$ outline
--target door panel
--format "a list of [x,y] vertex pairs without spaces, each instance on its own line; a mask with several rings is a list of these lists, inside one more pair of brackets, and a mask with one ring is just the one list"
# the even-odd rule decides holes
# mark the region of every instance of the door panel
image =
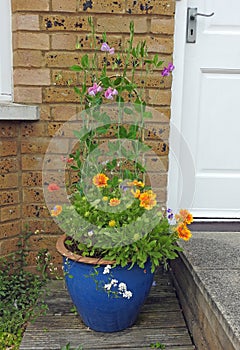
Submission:
[[[182,181],[179,176],[177,189],[178,193],[177,203],[168,203],[173,207],[179,209],[179,205],[186,204],[196,217],[223,218],[240,218],[240,16],[240,2],[233,0],[228,1],[227,6],[224,0],[190,0],[182,3],[178,2],[176,6],[185,6],[185,12],[188,7],[198,7],[198,12],[207,14],[214,11],[214,16],[209,18],[197,16],[197,30],[196,43],[184,43],[184,50],[182,109],[173,120],[179,127],[181,134],[186,141],[194,159],[195,175],[189,174],[187,181],[195,184],[195,191],[191,205],[184,200],[186,190],[181,188]],[[183,146],[180,144],[179,160],[180,166],[180,172],[186,174],[188,166],[184,160]],[[176,15],[176,21],[181,20]],[[170,160],[170,172],[171,170],[171,158]]]

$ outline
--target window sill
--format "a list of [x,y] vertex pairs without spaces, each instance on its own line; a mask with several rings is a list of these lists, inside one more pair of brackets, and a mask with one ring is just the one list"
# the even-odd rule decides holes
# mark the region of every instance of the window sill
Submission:
[[0,101],[0,120],[39,120],[39,108],[38,106],[26,105],[19,104],[11,102],[4,102]]

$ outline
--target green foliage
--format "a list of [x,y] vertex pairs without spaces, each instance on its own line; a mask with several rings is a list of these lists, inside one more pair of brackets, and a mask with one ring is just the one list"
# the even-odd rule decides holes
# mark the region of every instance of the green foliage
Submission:
[[68,344],[62,347],[61,346],[61,350],[83,350],[83,348],[80,344],[77,348],[72,348],[70,345],[70,343],[68,343]]
[[165,345],[159,342],[155,342],[157,343],[152,343],[150,346],[150,348],[156,349],[160,349],[164,350],[165,349]]
[[0,342],[0,348],[17,350],[20,344],[23,332],[28,321],[33,321],[46,310],[46,305],[40,301],[37,305],[37,301],[41,294],[41,289],[44,283],[44,282],[38,275],[25,271],[26,262],[25,259],[28,251],[27,242],[31,234],[30,232],[26,232],[19,237],[18,248],[17,252],[7,259],[3,258],[0,259]]
[[[157,202],[156,195],[150,186],[146,185],[147,181],[146,156],[152,150],[144,141],[146,119],[151,119],[152,114],[145,101],[145,92],[148,73],[162,74],[157,70],[163,62],[156,53],[153,57],[149,56],[146,41],[140,41],[135,44],[134,35],[134,23],[130,22],[129,33],[129,38],[125,47],[114,53],[114,48],[109,48],[106,32],[102,37],[102,44],[96,41],[94,25],[91,16],[88,21],[91,31],[89,37],[94,53],[86,53],[81,57],[79,65],[72,66],[71,70],[77,72],[81,71],[83,76],[81,84],[75,88],[83,108],[81,129],[74,132],[79,141],[70,157],[74,160],[69,169],[78,174],[79,180],[73,184],[69,190],[70,205],[64,205],[61,212],[53,212],[61,228],[68,236],[66,244],[70,250],[85,256],[92,256],[112,260],[117,264],[125,266],[130,262],[143,268],[147,258],[151,260],[153,272],[160,263],[176,258],[179,248],[176,244],[178,237],[175,227],[169,224],[167,211],[162,209]],[[106,176],[107,182],[103,184],[93,182],[96,176]],[[115,102],[116,110],[105,109],[109,102]],[[103,55],[96,54],[99,50],[103,51]],[[141,78],[141,85],[135,82]],[[88,88],[89,80],[93,86]],[[126,103],[131,99],[132,104]],[[104,148],[99,147],[104,143]],[[130,123],[124,121],[130,119]]]

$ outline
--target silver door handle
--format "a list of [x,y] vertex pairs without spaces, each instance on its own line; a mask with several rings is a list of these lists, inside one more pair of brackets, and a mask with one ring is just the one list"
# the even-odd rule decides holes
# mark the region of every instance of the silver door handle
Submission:
[[198,16],[208,17],[212,17],[214,14],[214,12],[213,12],[210,14],[196,13],[191,15],[190,18],[190,20],[196,20],[194,19]]
[[197,20],[197,16],[210,17],[214,16],[214,12],[213,12],[209,14],[199,13],[197,10],[197,8],[190,8],[190,6],[187,10],[187,29],[186,42],[189,43],[194,43],[196,42],[196,38]]

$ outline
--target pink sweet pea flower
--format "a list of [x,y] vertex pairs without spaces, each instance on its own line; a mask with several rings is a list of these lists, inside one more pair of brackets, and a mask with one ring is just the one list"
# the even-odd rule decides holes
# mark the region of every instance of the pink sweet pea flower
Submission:
[[118,91],[116,89],[112,89],[110,86],[105,92],[104,96],[105,96],[106,99],[113,99],[114,94],[115,95],[118,95]]
[[169,67],[164,67],[164,68],[161,74],[164,78],[164,76],[168,76],[171,74],[169,73],[173,71],[175,67],[174,67],[173,63],[169,63],[168,66]]
[[101,51],[105,52],[109,52],[110,54],[114,54],[115,51],[114,48],[110,48],[110,46],[105,42],[104,42],[101,47]]
[[100,86],[96,83],[94,83],[93,86],[88,88],[88,94],[92,96],[95,96],[97,93],[102,91],[102,87]]

